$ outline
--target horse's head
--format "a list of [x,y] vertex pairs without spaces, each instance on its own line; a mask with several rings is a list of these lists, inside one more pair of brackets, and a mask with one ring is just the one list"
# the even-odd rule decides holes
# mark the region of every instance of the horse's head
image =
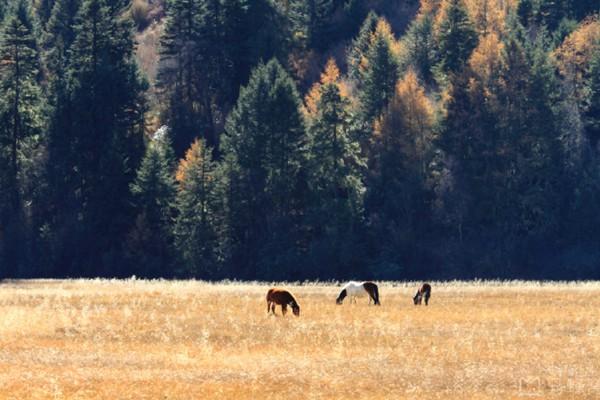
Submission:
[[293,313],[295,316],[299,316],[300,314],[300,308],[298,304],[296,303],[295,303],[291,304],[291,305]]
[[338,305],[342,304],[343,300],[347,295],[347,293],[346,289],[345,289],[341,291],[337,299],[336,300],[336,304],[338,304]]
[[420,298],[420,293],[419,290],[413,298],[414,305],[415,305],[419,304]]

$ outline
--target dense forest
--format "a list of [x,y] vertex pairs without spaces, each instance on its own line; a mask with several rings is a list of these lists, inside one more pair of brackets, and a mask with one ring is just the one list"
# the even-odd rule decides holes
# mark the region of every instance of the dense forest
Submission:
[[1,0],[0,5],[0,277],[120,277],[289,280],[362,278],[367,279],[536,278],[545,279],[600,279],[600,2],[593,0],[182,0]]

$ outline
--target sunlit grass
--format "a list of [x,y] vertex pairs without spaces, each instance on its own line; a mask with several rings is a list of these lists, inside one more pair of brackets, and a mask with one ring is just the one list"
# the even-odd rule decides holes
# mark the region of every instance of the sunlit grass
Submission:
[[212,284],[192,281],[73,280],[69,281],[21,281],[0,283],[0,398],[105,399],[309,398],[318,399],[347,398],[510,399],[600,399],[600,283],[470,282],[433,283],[431,306],[414,307],[411,300],[418,283],[380,283],[381,307],[369,306],[365,297],[355,305],[334,305],[339,289],[335,284],[287,284],[302,306],[300,318],[267,316],[265,297],[269,284],[245,283]]

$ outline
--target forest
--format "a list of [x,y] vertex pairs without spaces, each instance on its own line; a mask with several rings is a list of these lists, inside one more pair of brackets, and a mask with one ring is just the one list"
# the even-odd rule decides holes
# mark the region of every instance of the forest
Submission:
[[120,277],[273,280],[377,279],[381,280],[498,278],[509,279],[600,279],[600,1],[591,0],[1,0],[0,5],[0,278]]

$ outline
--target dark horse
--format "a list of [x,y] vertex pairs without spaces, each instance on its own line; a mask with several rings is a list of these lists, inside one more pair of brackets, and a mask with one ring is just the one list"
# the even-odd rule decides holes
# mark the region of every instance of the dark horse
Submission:
[[266,297],[267,303],[267,313],[272,312],[275,316],[275,309],[276,305],[281,305],[282,311],[282,315],[286,316],[285,315],[287,311],[287,306],[290,305],[295,316],[299,316],[300,312],[300,308],[297,302],[294,297],[289,291],[277,288],[271,288],[268,292]]
[[413,299],[415,305],[420,305],[422,301],[423,297],[425,300],[425,304],[427,307],[429,299],[431,295],[431,288],[430,284],[426,283],[424,283],[420,289],[417,292]]

